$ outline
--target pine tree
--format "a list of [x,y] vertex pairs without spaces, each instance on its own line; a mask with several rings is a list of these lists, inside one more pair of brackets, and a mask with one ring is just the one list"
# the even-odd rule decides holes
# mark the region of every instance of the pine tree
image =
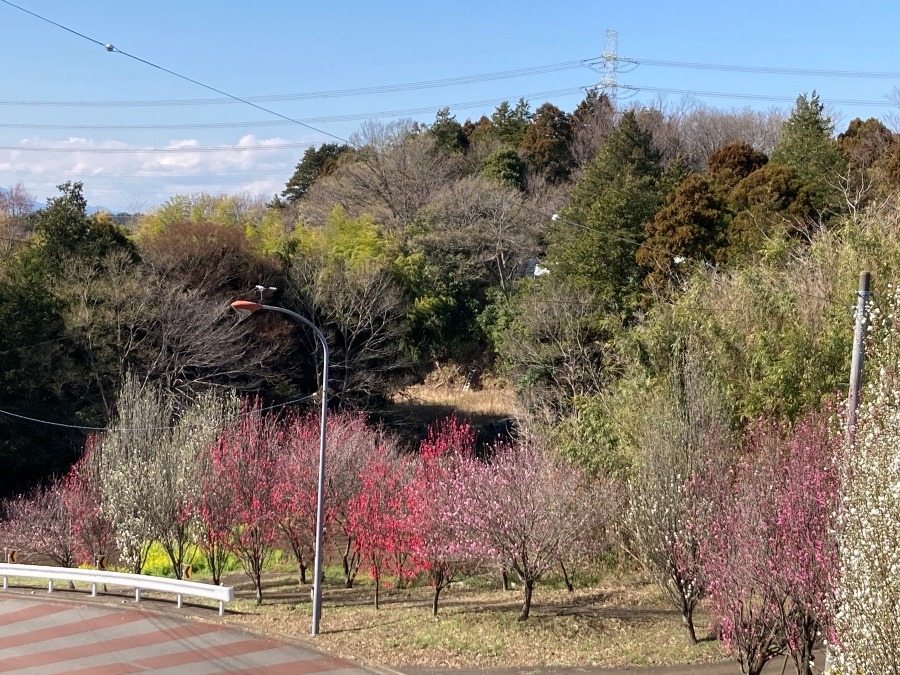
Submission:
[[333,172],[341,155],[350,150],[349,145],[341,144],[326,143],[317,148],[311,147],[307,149],[282,193],[288,202],[293,203],[303,198],[316,180],[321,176],[327,175]]

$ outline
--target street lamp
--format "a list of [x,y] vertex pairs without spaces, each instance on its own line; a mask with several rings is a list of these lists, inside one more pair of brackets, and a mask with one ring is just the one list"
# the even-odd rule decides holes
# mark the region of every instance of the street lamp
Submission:
[[231,302],[231,307],[237,311],[253,313],[262,310],[277,312],[286,315],[297,322],[310,327],[322,345],[324,357],[323,362],[321,401],[320,440],[317,497],[317,510],[313,594],[312,624],[311,635],[318,635],[321,615],[322,592],[321,588],[323,553],[325,461],[327,410],[327,389],[329,365],[329,351],[327,342],[321,330],[305,317],[284,308],[243,300]]

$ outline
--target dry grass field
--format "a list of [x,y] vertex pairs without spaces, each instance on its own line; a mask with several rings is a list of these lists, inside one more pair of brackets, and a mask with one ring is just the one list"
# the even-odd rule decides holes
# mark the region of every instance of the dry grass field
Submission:
[[[430,588],[390,589],[384,594],[381,609],[374,609],[371,588],[364,578],[354,589],[339,588],[336,582],[325,586],[320,636],[315,640],[316,647],[336,655],[357,659],[367,664],[400,667],[486,668],[571,666],[596,667],[681,664],[714,661],[726,658],[718,642],[704,638],[696,647],[686,644],[679,615],[668,605],[658,587],[637,575],[613,575],[572,593],[549,586],[537,586],[531,618],[524,622],[516,621],[521,600],[520,592],[499,590],[499,579],[481,578],[445,590],[437,619],[430,612]],[[309,587],[300,588],[294,575],[270,575],[262,607],[255,606],[248,582],[238,577],[228,580],[240,590],[229,621],[265,633],[303,638],[310,634]],[[708,631],[708,620],[701,612],[698,618],[698,634],[702,639]]]

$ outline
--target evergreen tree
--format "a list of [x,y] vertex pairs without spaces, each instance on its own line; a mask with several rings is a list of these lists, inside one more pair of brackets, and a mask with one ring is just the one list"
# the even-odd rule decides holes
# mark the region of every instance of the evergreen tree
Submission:
[[717,260],[720,248],[724,246],[728,214],[724,201],[716,195],[706,178],[698,174],[691,174],[668,196],[667,203],[645,227],[646,238],[636,255],[637,262],[650,270],[643,284],[652,289],[659,289],[664,287],[681,264],[691,261],[713,262]]
[[873,118],[863,121],[856,117],[849,125],[846,131],[838,136],[838,142],[848,161],[848,186],[852,194],[862,202],[873,195],[883,198],[889,195],[895,190],[898,176],[897,167],[897,160],[900,155],[900,136],[892,132],[879,120]]
[[708,169],[712,179],[716,185],[728,190],[732,189],[739,182],[768,162],[768,157],[745,142],[737,142],[723,146],[711,154],[707,161]]
[[83,195],[83,184],[79,182],[67,182],[57,187],[62,194],[48,200],[47,206],[35,213],[35,230],[41,240],[41,257],[47,261],[54,260],[58,262],[60,257],[70,255],[94,258],[99,258],[117,249],[124,249],[130,252],[136,257],[136,249],[124,230],[104,214],[87,215],[87,201]]
[[807,220],[815,215],[815,208],[809,185],[804,183],[793,168],[772,161],[741,180],[729,193],[729,202],[735,215],[728,232],[728,261],[743,259],[754,255],[763,249],[767,241],[784,240],[792,232],[796,233],[796,228],[788,228],[789,223]]
[[772,154],[771,161],[792,168],[805,186],[815,210],[821,215],[836,212],[840,201],[836,186],[838,179],[846,169],[846,159],[833,135],[834,128],[831,119],[824,113],[824,107],[815,91],[808,97],[804,94],[799,96],[790,116],[783,124],[781,137]]
[[320,177],[331,174],[337,166],[339,158],[351,148],[345,144],[324,143],[318,148],[311,147],[306,150],[301,160],[297,165],[294,173],[287,183],[282,195],[291,203],[295,202],[303,198],[316,180]]
[[455,116],[450,116],[449,107],[444,107],[437,112],[434,123],[429,127],[428,132],[434,138],[436,147],[443,151],[455,153],[464,153],[469,147],[469,138],[463,130],[463,126],[456,120]]
[[532,118],[528,102],[521,97],[515,107],[511,107],[508,101],[503,101],[497,108],[491,118],[496,136],[501,142],[516,148],[521,142]]
[[521,190],[525,190],[526,164],[512,148],[500,148],[486,158],[479,172],[481,176],[498,181],[508,186]]
[[594,158],[608,136],[615,127],[615,107],[605,93],[599,93],[597,89],[591,89],[577,106],[570,119],[573,136],[571,151],[574,159],[580,166],[585,166]]
[[662,183],[663,173],[659,152],[654,148],[652,136],[638,125],[634,113],[628,111],[572,191],[570,204],[564,213],[565,218],[555,222],[548,235],[549,242],[548,255],[552,268],[577,283],[592,287],[602,299],[627,313],[636,303],[644,272],[634,258],[644,236],[644,223],[651,219],[661,205],[663,197]]
[[559,183],[567,179],[574,163],[570,148],[573,136],[568,116],[557,107],[548,102],[537,108],[531,124],[527,129],[519,146],[519,151],[531,169],[536,173],[543,176],[551,183]]

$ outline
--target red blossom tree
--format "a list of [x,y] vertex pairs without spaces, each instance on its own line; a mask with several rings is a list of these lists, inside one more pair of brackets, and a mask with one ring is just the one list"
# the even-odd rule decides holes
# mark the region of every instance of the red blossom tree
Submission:
[[228,543],[231,531],[234,525],[231,505],[233,501],[228,485],[219,480],[219,466],[213,460],[214,452],[212,446],[200,459],[198,470],[198,488],[197,497],[188,505],[195,524],[195,542],[207,561],[213,584],[219,585],[227,563],[229,554]]
[[414,550],[416,534],[414,530],[408,502],[410,474],[408,463],[395,455],[383,446],[378,446],[371,454],[368,462],[360,474],[360,491],[350,504],[348,519],[349,529],[360,557],[368,566],[374,582],[375,594],[374,602],[375,608],[379,608],[381,583],[385,574],[393,574],[399,581],[415,572],[406,563],[409,552]]
[[[251,408],[245,406],[240,419],[222,432],[218,440],[211,448],[212,478],[218,481],[224,492],[217,492],[221,500],[218,513],[200,511],[218,522],[209,524],[208,531],[218,531],[216,536],[225,535],[222,542],[238,560],[255,585],[257,605],[262,603],[261,572],[273,550],[277,535],[277,524],[275,496],[284,431],[274,416],[260,414],[258,406]],[[227,526],[224,532],[219,528],[223,525]]]

